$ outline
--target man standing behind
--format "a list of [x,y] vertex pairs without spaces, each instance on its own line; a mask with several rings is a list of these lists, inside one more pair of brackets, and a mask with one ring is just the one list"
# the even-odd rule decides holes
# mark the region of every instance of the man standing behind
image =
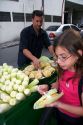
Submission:
[[50,42],[47,34],[46,31],[45,31],[41,28],[43,21],[43,12],[39,10],[34,10],[32,14],[32,25],[23,29],[20,36],[19,52],[18,55],[18,67],[21,68],[26,65],[30,64],[31,61],[35,67],[36,68],[38,69],[40,65],[40,63],[39,59],[41,55],[43,47],[46,46],[44,47],[48,48],[49,52],[53,55],[54,54],[53,47]]

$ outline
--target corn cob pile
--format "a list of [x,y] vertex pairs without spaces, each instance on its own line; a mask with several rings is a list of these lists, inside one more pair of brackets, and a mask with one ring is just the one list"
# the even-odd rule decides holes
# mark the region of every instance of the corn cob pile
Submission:
[[35,79],[41,79],[49,77],[57,70],[55,66],[54,68],[52,65],[54,62],[54,61],[49,59],[48,57],[42,56],[40,59],[40,67],[37,71],[37,69],[35,69],[34,65],[29,65],[26,67],[25,68],[23,71],[26,75],[29,75],[27,76],[31,79],[37,78]]
[[39,82],[39,80],[38,79],[34,79],[31,83],[28,76],[24,74],[21,70],[18,69],[13,67],[14,66],[10,66],[5,63],[1,66],[0,67],[0,113],[4,113],[3,112],[8,110],[9,109],[13,106],[20,102],[22,100],[27,96],[28,96],[33,92],[37,91],[37,85]]

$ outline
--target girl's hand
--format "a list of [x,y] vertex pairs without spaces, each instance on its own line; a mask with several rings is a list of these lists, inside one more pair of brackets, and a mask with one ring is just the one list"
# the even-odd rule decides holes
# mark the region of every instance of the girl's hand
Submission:
[[42,95],[46,93],[47,90],[48,92],[48,85],[44,84],[43,85],[39,85],[37,90],[41,95],[42,93]]
[[56,80],[56,82],[51,84],[52,87],[50,88],[56,88],[58,91],[58,82]]
[[56,108],[60,107],[61,103],[62,102],[56,101],[48,105],[45,106],[48,107],[58,107]]

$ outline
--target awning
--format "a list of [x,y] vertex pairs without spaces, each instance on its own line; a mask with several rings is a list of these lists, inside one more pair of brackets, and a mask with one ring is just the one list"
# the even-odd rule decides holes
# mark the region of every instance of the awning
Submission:
[[73,9],[77,11],[83,11],[83,4],[76,3],[68,0],[66,0],[65,3],[65,7],[68,9]]

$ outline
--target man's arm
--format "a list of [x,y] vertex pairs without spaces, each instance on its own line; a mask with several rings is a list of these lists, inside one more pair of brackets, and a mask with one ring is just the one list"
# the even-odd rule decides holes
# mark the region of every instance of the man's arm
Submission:
[[32,54],[28,49],[23,49],[23,54],[33,62],[33,65],[36,66],[34,67],[38,69],[40,65],[39,59]]
[[51,55],[54,57],[55,54],[54,51],[53,45],[49,45],[51,46],[48,46],[48,49]]

